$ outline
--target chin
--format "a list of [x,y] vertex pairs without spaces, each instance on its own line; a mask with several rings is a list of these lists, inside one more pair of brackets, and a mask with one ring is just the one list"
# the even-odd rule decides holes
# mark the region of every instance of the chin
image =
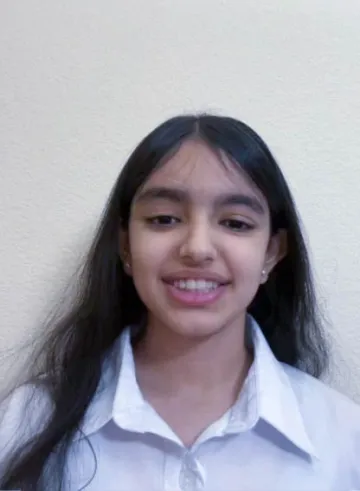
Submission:
[[176,334],[184,338],[196,340],[206,339],[216,334],[220,330],[212,328],[201,326],[187,326],[186,328],[182,329],[178,327],[173,329]]
[[168,324],[169,329],[170,329],[178,335],[195,339],[204,338],[214,335],[221,331],[226,322],[219,320],[218,322],[214,318],[213,314],[211,319],[209,319],[209,316],[200,316],[196,319],[192,316],[184,316],[187,318],[177,319],[175,315]]

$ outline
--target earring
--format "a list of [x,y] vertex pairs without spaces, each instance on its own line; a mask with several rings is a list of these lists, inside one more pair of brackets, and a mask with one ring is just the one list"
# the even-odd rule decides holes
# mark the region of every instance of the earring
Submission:
[[126,258],[123,262],[124,271],[128,274],[132,273],[131,272],[131,265],[129,260],[127,259]]
[[261,272],[261,277],[262,283],[265,283],[267,280],[268,275],[265,269],[264,268]]

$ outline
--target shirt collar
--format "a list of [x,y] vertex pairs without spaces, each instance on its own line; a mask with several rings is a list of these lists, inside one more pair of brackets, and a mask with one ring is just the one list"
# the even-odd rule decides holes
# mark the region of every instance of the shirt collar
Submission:
[[95,433],[112,420],[120,427],[127,430],[139,432],[144,432],[148,429],[145,425],[149,423],[149,414],[144,418],[143,410],[149,412],[149,407],[142,395],[136,379],[135,365],[131,343],[131,336],[132,330],[130,327],[125,329],[114,344],[105,360],[99,386],[87,411],[80,429],[79,434],[75,436],[75,439]]
[[[312,457],[318,457],[307,433],[297,399],[291,385],[289,378],[282,365],[274,356],[259,326],[252,317],[248,316],[248,327],[254,351],[254,361],[246,379],[238,400],[231,410],[227,427],[224,433],[236,433],[254,428],[259,420],[263,420],[295,445],[299,449]],[[111,420],[124,429],[140,432],[146,432],[151,418],[151,409],[144,399],[136,380],[135,367],[131,344],[131,329],[127,328],[114,344],[105,362],[99,386],[86,414],[81,427],[80,435],[88,436],[100,429]],[[154,417],[152,431],[158,423],[158,418]],[[146,418],[143,417],[146,410]]]
[[228,430],[234,432],[255,427],[259,420],[263,420],[290,441],[299,449],[312,457],[319,458],[306,430],[300,407],[289,378],[282,364],[276,359],[259,326],[252,317],[248,316],[248,327],[254,352],[254,361],[237,402],[234,407]]

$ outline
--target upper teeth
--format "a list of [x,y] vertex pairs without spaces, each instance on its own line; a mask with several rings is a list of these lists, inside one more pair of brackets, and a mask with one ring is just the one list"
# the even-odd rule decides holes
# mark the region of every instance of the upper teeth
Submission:
[[175,286],[180,289],[193,290],[208,291],[217,288],[219,285],[219,283],[214,281],[210,281],[201,279],[199,280],[190,279],[186,280],[179,280],[174,282]]

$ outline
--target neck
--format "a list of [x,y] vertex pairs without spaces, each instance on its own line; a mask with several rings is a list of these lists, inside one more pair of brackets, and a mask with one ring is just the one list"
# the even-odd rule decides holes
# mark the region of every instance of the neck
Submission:
[[243,318],[238,320],[231,325],[224,327],[215,334],[205,338],[195,338],[191,336],[183,336],[151,320],[148,325],[145,337],[135,349],[135,356],[139,385],[146,393],[150,392],[158,396],[174,397],[183,393],[192,394],[198,394],[203,397],[215,395],[227,399],[229,403],[234,402],[244,382],[252,360],[252,356],[247,350],[245,344],[245,313]]

